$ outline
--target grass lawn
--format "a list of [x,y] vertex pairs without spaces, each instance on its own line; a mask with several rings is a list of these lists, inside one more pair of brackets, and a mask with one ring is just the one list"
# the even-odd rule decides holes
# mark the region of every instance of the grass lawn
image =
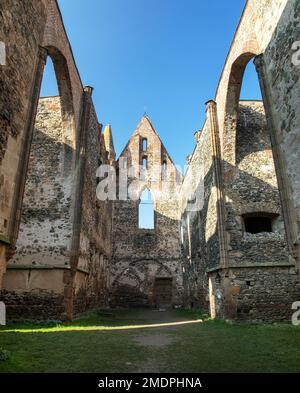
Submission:
[[119,372],[274,372],[300,372],[300,329],[287,324],[273,325],[231,324],[219,320],[213,321],[204,318],[195,312],[175,311],[165,314],[139,310],[141,311],[116,311],[110,316],[90,314],[71,324],[16,324],[0,328],[0,348],[11,352],[8,360],[0,362],[0,372],[96,372],[100,373]]

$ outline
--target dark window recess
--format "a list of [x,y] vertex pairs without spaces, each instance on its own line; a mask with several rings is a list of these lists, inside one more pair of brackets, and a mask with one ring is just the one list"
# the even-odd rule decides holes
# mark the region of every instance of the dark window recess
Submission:
[[246,217],[244,218],[245,232],[253,234],[263,233],[266,232],[272,232],[272,219],[269,217],[258,216],[256,217]]
[[167,180],[167,162],[165,161],[163,161],[162,168],[162,180]]

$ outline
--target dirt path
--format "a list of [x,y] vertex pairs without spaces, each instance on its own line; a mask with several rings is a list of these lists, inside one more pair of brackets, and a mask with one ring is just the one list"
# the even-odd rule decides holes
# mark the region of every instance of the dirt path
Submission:
[[143,346],[147,349],[150,354],[144,363],[140,367],[138,372],[155,373],[161,372],[162,362],[158,357],[157,351],[173,343],[176,338],[175,331],[184,328],[185,324],[195,323],[195,321],[181,315],[173,310],[160,311],[152,310],[139,310],[134,318],[137,325],[140,324],[148,327],[141,327],[133,337],[134,343],[138,345]]

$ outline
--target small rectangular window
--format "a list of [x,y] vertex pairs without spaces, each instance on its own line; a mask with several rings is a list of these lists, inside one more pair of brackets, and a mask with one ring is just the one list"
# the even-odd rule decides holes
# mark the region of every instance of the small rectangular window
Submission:
[[272,218],[270,217],[265,216],[261,216],[257,215],[259,216],[254,216],[244,217],[244,222],[245,232],[253,234],[264,233],[268,233],[273,232],[272,225]]

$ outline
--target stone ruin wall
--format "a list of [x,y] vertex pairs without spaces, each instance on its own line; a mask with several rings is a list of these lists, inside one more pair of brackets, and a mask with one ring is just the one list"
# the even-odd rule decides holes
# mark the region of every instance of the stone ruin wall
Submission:
[[74,191],[75,183],[73,168],[75,157],[75,151],[65,138],[61,115],[60,97],[40,98],[31,150],[19,235],[14,256],[9,263],[4,280],[2,296],[6,303],[9,318],[65,319],[67,290],[71,283],[74,287],[74,311],[75,315],[89,309],[106,305],[109,287],[109,263],[111,256],[111,226],[112,208],[111,204],[96,201],[96,171],[100,156],[105,161],[106,153],[100,143],[101,130],[93,107],[90,113],[86,141],[86,157],[82,204],[82,220],[80,226],[79,260],[72,283],[71,267],[71,256],[73,233],[74,198],[78,198]]
[[183,274],[185,294],[185,304],[188,306],[199,307],[205,310],[208,309],[206,269],[217,266],[219,259],[219,241],[217,227],[216,192],[214,185],[215,184],[210,130],[207,123],[203,129],[195,134],[197,142],[193,153],[189,160],[189,165],[180,191],[181,211],[181,245],[184,261],[184,274]]
[[[298,0],[249,0],[231,46],[220,81],[216,96],[221,154],[225,168],[226,198],[225,234],[227,239],[227,270],[220,270],[220,225],[218,193],[211,141],[211,125],[207,120],[197,145],[181,190],[182,202],[172,201],[161,208],[162,223],[171,205],[173,212],[179,209],[182,214],[181,230],[178,215],[173,224],[167,219],[166,231],[174,240],[171,257],[173,261],[183,256],[183,262],[175,263],[176,275],[183,269],[184,278],[181,293],[185,303],[189,305],[199,304],[202,308],[210,307],[217,315],[250,319],[272,319],[290,317],[291,303],[299,298],[299,277],[296,273],[294,255],[300,262],[299,151],[299,66],[292,63],[292,44],[300,39],[300,6]],[[67,178],[51,184],[47,196],[32,209],[32,194],[25,192],[29,208],[24,209],[20,235],[18,241],[20,247],[10,264],[5,286],[9,288],[31,288],[26,301],[20,302],[19,295],[11,290],[8,300],[12,311],[24,304],[24,315],[30,311],[37,318],[54,318],[65,313],[66,287],[74,286],[74,301],[76,313],[93,306],[94,299],[100,299],[110,286],[109,269],[112,246],[112,220],[114,220],[114,235],[120,236],[121,244],[115,255],[128,258],[117,271],[127,271],[130,252],[136,252],[143,259],[141,251],[146,243],[151,257],[156,240],[147,235],[140,238],[132,229],[127,243],[127,234],[116,230],[118,224],[124,229],[128,219],[131,229],[136,221],[137,206],[97,202],[92,192],[97,156],[106,157],[106,153],[96,140],[99,133],[99,126],[93,108],[89,126],[93,133],[88,136],[86,176],[82,201],[82,226],[79,239],[80,246],[79,267],[74,266],[72,278],[69,269],[69,236],[73,237],[72,212],[69,199],[71,182]],[[0,67],[0,90],[6,93],[0,96],[0,286],[12,246],[16,239],[19,208],[16,203],[26,162],[26,146],[30,136],[29,128],[31,109],[37,92],[40,57],[45,47],[56,64],[64,102],[74,109],[74,131],[80,128],[82,86],[56,2],[52,0],[18,2],[7,0],[1,4],[0,41],[8,41],[7,52],[8,67]],[[284,204],[280,206],[270,144],[262,133],[264,118],[262,107],[258,108],[256,103],[242,104],[238,121],[238,134],[234,133],[235,123],[229,125],[232,114],[227,105],[231,87],[229,80],[236,61],[241,59],[239,73],[243,67],[243,61],[255,56],[264,97],[267,101],[267,114],[272,124],[270,131],[279,187]],[[244,235],[241,214],[260,210],[279,214],[273,224],[276,233],[265,235]],[[40,210],[41,204],[50,205],[50,216],[56,211],[59,216],[50,220],[55,232],[40,231],[33,236],[29,226],[42,228],[41,214],[34,216],[33,210]],[[56,145],[47,142],[56,165],[69,170],[70,159],[68,149],[61,153]],[[204,183],[203,205],[191,213],[186,206],[188,201],[193,202],[199,181]],[[132,282],[142,284],[145,262],[133,275]],[[198,177],[190,192],[189,183],[192,171],[203,174],[203,180]],[[53,198],[61,198],[65,201],[60,207],[50,203]],[[247,132],[252,121],[256,142]],[[30,182],[38,188],[39,179],[33,177]],[[293,250],[293,256],[288,253],[286,239]],[[282,215],[288,236],[284,237]],[[30,269],[24,269],[24,262],[32,265]],[[150,271],[157,269],[147,262]],[[235,80],[239,84],[239,75],[233,75]],[[72,147],[80,145],[74,139]],[[67,66],[67,73],[60,67]],[[14,280],[7,279],[14,273]],[[52,241],[47,246],[45,239]],[[253,150],[247,154],[247,147]]]
[[[177,182],[181,183],[181,176],[177,171],[148,118],[144,117],[134,133],[120,157],[127,157],[128,165],[136,168],[136,173],[144,155],[148,156],[148,169],[159,166],[151,179],[147,178],[139,181],[133,186],[130,181],[132,193],[136,196],[136,200],[121,201],[117,200],[114,204],[113,231],[112,293],[111,304],[125,306],[156,306],[154,285],[155,279],[164,277],[173,279],[173,290],[172,299],[173,305],[182,304],[182,272],[181,253],[179,237],[179,214],[178,201],[176,196]],[[138,216],[139,196],[146,185],[153,195],[155,214],[155,230],[139,229],[138,224]],[[164,190],[166,183],[161,180],[160,166],[165,159],[167,163],[167,176],[170,190]],[[148,145],[146,155],[141,151],[141,141],[144,137],[148,139]]]
[[39,44],[42,40],[46,19],[46,8],[43,3],[38,0],[29,0],[25,2],[17,2],[10,0],[1,2],[0,41],[6,43],[6,66],[0,67],[0,152],[0,278],[0,289],[2,285],[2,277],[6,268],[6,251],[11,242],[11,217],[15,192],[16,182],[15,174],[17,173],[19,161],[16,157],[20,157],[21,148],[26,138],[22,133],[27,114],[26,109],[29,104],[30,90],[33,80],[33,67]]
[[75,314],[81,313],[89,309],[107,307],[110,288],[110,269],[112,253],[111,234],[112,236],[112,201],[98,201],[96,193],[97,182],[96,173],[97,169],[100,163],[109,164],[108,155],[102,137],[102,126],[98,122],[96,113],[92,104],[89,122],[86,144],[86,165],[84,177],[84,182],[82,206],[82,217],[80,237],[80,250],[78,264],[78,269],[75,284]]
[[[271,39],[266,48],[263,55],[264,59],[266,83],[271,92],[270,97],[270,114],[274,119],[274,124],[273,147],[280,146],[280,150],[276,149],[276,159],[280,164],[280,175],[283,179],[284,183],[285,192],[284,196],[288,202],[287,208],[290,210],[291,220],[288,224],[292,239],[296,247],[295,252],[298,259],[298,269],[300,266],[300,182],[299,178],[300,158],[300,135],[299,131],[300,117],[299,109],[300,101],[299,90],[300,92],[300,62],[296,52],[292,50],[293,44],[300,41],[300,4],[298,0],[288,0]],[[293,57],[298,58],[296,64],[293,60]]]
[[[188,303],[208,309],[217,315],[235,319],[284,319],[290,316],[291,305],[297,298],[300,287],[294,264],[289,257],[281,211],[281,207],[270,141],[266,127],[266,121],[262,102],[251,101],[240,103],[239,109],[236,153],[237,165],[234,169],[234,177],[227,192],[226,205],[226,228],[228,239],[228,256],[229,268],[226,274],[217,268],[219,261],[218,255],[212,256],[209,251],[209,237],[219,218],[217,212],[215,199],[208,203],[207,196],[215,191],[213,181],[206,185],[202,200],[196,212],[187,212],[186,205],[188,200],[194,200],[194,194],[209,172],[208,158],[210,130],[207,122],[196,146],[182,189],[183,204],[182,208],[183,248],[187,266],[184,277],[185,287],[189,294]],[[272,233],[247,234],[243,228],[243,213],[276,213]],[[196,172],[202,167],[202,176]],[[219,249],[217,240],[213,249]],[[187,227],[187,216],[191,227]]]

